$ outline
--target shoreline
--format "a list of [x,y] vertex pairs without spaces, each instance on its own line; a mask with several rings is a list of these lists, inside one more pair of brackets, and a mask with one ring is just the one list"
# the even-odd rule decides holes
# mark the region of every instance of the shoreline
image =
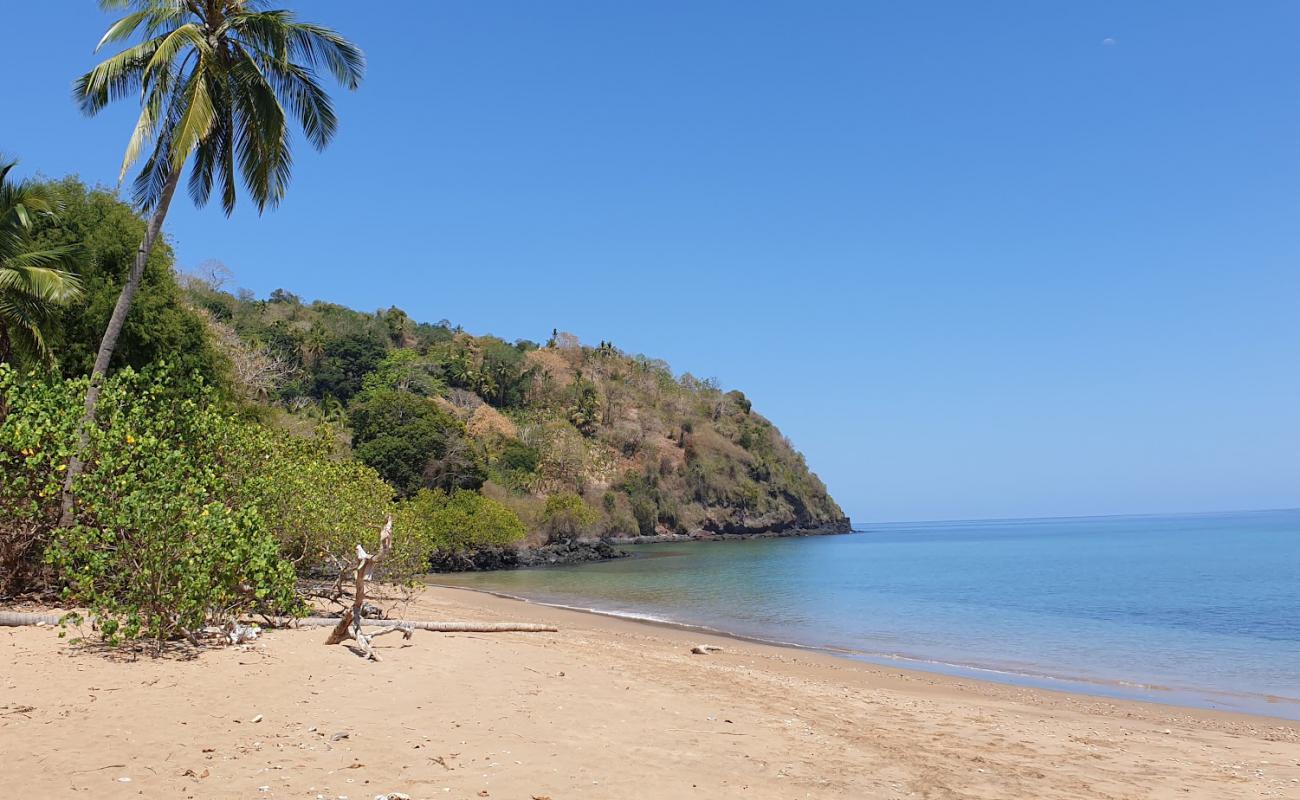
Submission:
[[668,533],[663,534],[610,537],[601,541],[617,546],[682,542],[742,541],[758,539],[783,538],[795,538],[821,536],[846,535],[860,532],[853,529],[851,519],[847,517],[840,520],[813,527],[801,527],[793,526],[747,531],[712,531],[701,529],[682,534]]
[[[1300,699],[1213,690],[1196,687],[1173,687],[1144,684],[1117,679],[1090,679],[1039,674],[895,654],[872,653],[841,647],[813,645],[746,635],[704,625],[682,622],[634,612],[615,611],[540,600],[490,589],[437,583],[438,574],[426,575],[425,585],[442,590],[483,595],[509,602],[707,636],[755,645],[787,649],[888,669],[904,670],[926,676],[937,676],[998,686],[1028,689],[1090,699],[1137,703],[1188,711],[1206,712],[1275,721],[1300,727]],[[1274,704],[1286,706],[1294,716],[1270,712]],[[1246,702],[1234,708],[1227,698],[1238,698]],[[1210,697],[1221,698],[1221,705],[1207,704]]]
[[[0,628],[0,748],[9,758],[3,786],[14,796],[266,798],[368,798],[399,791],[413,798],[703,798],[962,798],[966,800],[1076,800],[1081,797],[1217,800],[1300,797],[1300,728],[1269,717],[1102,698],[959,678],[665,625],[550,607],[457,588],[427,587],[411,595],[376,599],[394,616],[408,619],[542,622],[557,626],[557,633],[432,634],[376,639],[383,662],[364,661],[345,645],[324,646],[325,629],[271,629],[249,645],[204,650],[195,658],[127,658],[70,645],[49,628]],[[700,644],[721,648],[702,656],[690,652]]]
[[812,528],[793,527],[744,533],[713,532],[702,530],[681,534],[668,533],[649,536],[615,536],[603,538],[578,538],[529,547],[505,546],[488,546],[465,552],[440,554],[433,562],[430,574],[454,574],[539,569],[600,563],[631,557],[636,554],[617,548],[651,544],[680,543],[732,542],[754,540],[813,537],[854,534],[850,521],[846,519]]

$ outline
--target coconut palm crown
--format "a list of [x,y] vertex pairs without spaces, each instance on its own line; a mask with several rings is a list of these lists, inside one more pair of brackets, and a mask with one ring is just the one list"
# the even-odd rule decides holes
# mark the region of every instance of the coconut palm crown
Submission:
[[313,148],[324,149],[338,127],[331,100],[320,84],[322,71],[331,74],[342,86],[355,90],[364,75],[365,61],[359,48],[328,28],[300,21],[290,10],[270,9],[263,0],[100,0],[101,8],[129,12],[110,26],[95,50],[140,36],[143,40],[108,58],[76,81],[74,95],[84,112],[93,116],[115,99],[138,98],[141,111],[122,163],[121,179],[142,156],[146,159],[134,183],[134,200],[147,213],[161,204],[191,154],[194,158],[187,186],[196,205],[205,206],[216,184],[227,216],[235,209],[237,174],[260,212],[277,205],[284,196],[293,163],[288,117],[294,117]]

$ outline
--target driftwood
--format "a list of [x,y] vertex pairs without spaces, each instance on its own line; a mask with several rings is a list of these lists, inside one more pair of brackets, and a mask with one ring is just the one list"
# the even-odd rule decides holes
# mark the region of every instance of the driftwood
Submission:
[[[506,632],[555,632],[559,629],[551,625],[532,623],[498,622],[494,623],[447,621],[423,621],[368,619],[365,624],[377,627],[407,627],[416,630],[451,633],[462,632],[483,633]],[[340,622],[340,618],[332,617],[309,617],[292,621],[299,625],[310,626],[335,626]]]
[[16,612],[0,612],[0,626],[11,627],[45,625],[58,625],[63,615]]
[[411,638],[413,629],[410,625],[397,624],[368,635],[362,629],[366,582],[372,574],[376,565],[391,549],[392,516],[389,515],[380,533],[380,545],[377,554],[368,554],[360,543],[356,547],[358,561],[355,571],[355,584],[353,604],[350,608],[345,609],[325,643],[332,646],[351,638],[358,643],[367,659],[377,661],[383,660],[374,652],[371,642],[376,636],[400,631],[405,639]]

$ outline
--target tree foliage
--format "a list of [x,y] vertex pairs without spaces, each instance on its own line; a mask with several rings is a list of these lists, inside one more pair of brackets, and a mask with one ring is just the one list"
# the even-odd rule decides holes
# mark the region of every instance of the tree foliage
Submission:
[[[57,216],[39,218],[34,225],[35,242],[46,249],[77,245],[68,267],[81,281],[82,299],[59,308],[46,336],[65,376],[72,377],[90,373],[102,334],[143,237],[145,224],[131,208],[108,191],[89,188],[73,177],[46,184],[46,190],[57,199],[62,209]],[[138,370],[164,359],[181,375],[199,372],[209,384],[221,384],[227,368],[207,337],[204,322],[190,310],[175,279],[173,251],[162,241],[152,251],[142,278],[142,286],[123,330],[111,364],[113,369],[129,366]]]
[[463,424],[428,398],[393,389],[378,388],[366,392],[352,404],[350,412],[356,456],[364,463],[372,467],[402,495],[410,496],[421,488],[438,488],[450,491],[458,489],[477,489],[485,480],[485,470],[481,460],[467,441]]

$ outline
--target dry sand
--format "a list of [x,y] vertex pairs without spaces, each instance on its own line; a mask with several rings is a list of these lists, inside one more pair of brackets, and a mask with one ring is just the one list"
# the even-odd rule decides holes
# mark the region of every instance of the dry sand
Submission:
[[[195,659],[127,660],[71,648],[48,628],[0,628],[0,783],[5,798],[346,798],[362,800],[397,791],[415,798],[951,798],[1300,798],[1300,731],[1283,720],[1100,699],[956,679],[551,608],[458,590],[431,589],[406,613],[410,618],[545,621],[560,625],[560,633],[389,636],[376,640],[385,662],[368,664],[344,646],[324,647],[325,628],[271,632],[251,646],[210,651]],[[697,642],[719,645],[722,652],[693,656],[688,649]]]

